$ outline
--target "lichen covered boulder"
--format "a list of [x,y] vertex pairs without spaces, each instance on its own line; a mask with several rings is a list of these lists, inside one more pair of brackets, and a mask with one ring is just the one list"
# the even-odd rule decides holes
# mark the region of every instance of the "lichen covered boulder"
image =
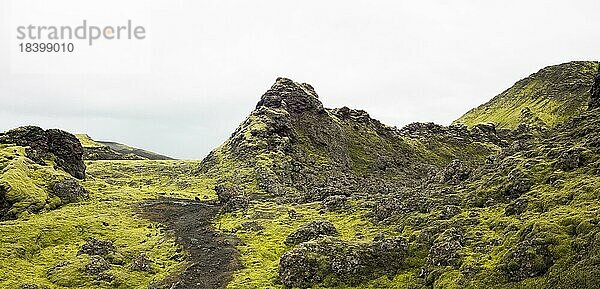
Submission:
[[301,227],[288,236],[285,241],[285,245],[295,245],[315,239],[326,236],[334,236],[338,234],[338,232],[334,225],[330,222],[326,220],[316,220],[309,223],[305,224]]
[[88,192],[81,186],[77,180],[71,178],[67,178],[63,180],[58,182],[57,182],[52,185],[51,192],[58,197],[59,197],[63,204],[75,202],[87,198]]
[[309,288],[326,280],[336,286],[354,285],[371,278],[386,274],[393,276],[400,267],[406,255],[408,246],[406,239],[399,237],[386,238],[380,237],[369,243],[361,243],[344,241],[330,237],[303,243],[292,250],[287,252],[281,257],[279,265],[279,276],[283,284],[288,287]]

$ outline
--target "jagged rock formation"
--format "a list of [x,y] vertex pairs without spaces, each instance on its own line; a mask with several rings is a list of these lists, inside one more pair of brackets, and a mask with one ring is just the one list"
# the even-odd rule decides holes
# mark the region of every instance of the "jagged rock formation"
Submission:
[[82,160],[83,150],[79,140],[69,133],[56,129],[45,130],[34,126],[27,126],[10,130],[0,135],[0,220],[14,219],[27,214],[55,209],[65,204],[75,202],[85,198],[88,193],[75,178],[84,179],[86,168]]
[[[263,95],[256,108],[224,144],[212,152],[201,164],[199,171],[215,177],[219,183],[239,188],[250,200],[241,210],[249,210],[263,202],[274,202],[285,206],[318,204],[319,212],[333,218],[352,212],[367,212],[356,216],[379,226],[394,227],[398,239],[379,246],[380,238],[358,241],[328,236],[341,232],[348,219],[326,226],[315,225],[294,210],[289,220],[303,219],[305,225],[280,240],[286,251],[281,257],[278,270],[280,281],[287,287],[342,287],[365,283],[365,287],[401,285],[417,288],[443,288],[448,285],[468,288],[577,288],[575,284],[586,284],[583,288],[594,288],[600,281],[597,276],[600,269],[594,262],[599,255],[598,204],[596,191],[599,186],[600,112],[594,104],[598,94],[598,62],[574,62],[542,69],[484,105],[468,113],[451,126],[442,126],[431,123],[414,123],[400,129],[385,126],[361,110],[323,108],[313,87],[281,78]],[[274,236],[267,226],[261,229],[266,241]],[[389,275],[389,284],[381,280],[381,275]],[[374,252],[389,252],[391,256],[380,256]],[[255,221],[250,217],[245,223]]]
[[85,177],[85,165],[82,159],[83,153],[83,149],[78,139],[73,135],[67,132],[61,130],[55,129],[44,130],[38,127],[32,126],[25,126],[8,131],[4,133],[0,134],[0,143],[9,144],[26,147],[27,156],[35,162],[41,165],[46,165],[45,161],[55,160],[57,166],[63,169],[75,178],[82,179]]
[[[397,186],[417,186],[424,182],[454,159],[462,159],[468,163],[476,159],[484,159],[502,144],[493,127],[479,126],[471,130],[463,126],[444,127],[432,124],[412,124],[401,130],[386,126],[373,119],[365,111],[346,108],[332,109],[324,108],[315,91],[310,85],[297,83],[280,77],[271,88],[262,96],[255,109],[224,144],[209,154],[200,167],[200,171],[220,178],[222,182],[247,186],[250,193],[261,191],[283,200],[304,202],[324,199],[330,196],[394,191]],[[494,145],[483,145],[485,141]]]

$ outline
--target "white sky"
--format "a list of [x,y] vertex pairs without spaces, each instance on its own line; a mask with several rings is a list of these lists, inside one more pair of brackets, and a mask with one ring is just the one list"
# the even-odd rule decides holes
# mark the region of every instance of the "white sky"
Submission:
[[[279,75],[312,84],[326,107],[346,106],[363,109],[386,124],[400,127],[413,121],[431,121],[447,125],[469,109],[486,101],[522,78],[545,66],[573,60],[600,60],[600,1],[483,1],[479,0],[425,1],[192,1],[160,1],[2,0],[0,4],[0,131],[27,124],[87,133],[96,139],[116,141],[180,158],[200,159],[226,139],[247,115]],[[84,41],[75,41],[76,53],[48,54],[19,52],[16,27],[22,25],[80,25],[85,18],[90,26],[123,25],[129,20],[146,28],[147,39],[132,41],[99,41],[91,47]]]

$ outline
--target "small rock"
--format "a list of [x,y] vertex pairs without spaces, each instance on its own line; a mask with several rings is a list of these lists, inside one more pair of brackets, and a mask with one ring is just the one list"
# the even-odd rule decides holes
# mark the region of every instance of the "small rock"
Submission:
[[86,243],[81,247],[77,254],[77,255],[86,254],[91,256],[94,255],[104,256],[105,257],[110,254],[115,252],[115,247],[112,241],[108,240],[100,240],[92,237],[88,239]]
[[348,201],[346,196],[340,195],[336,195],[334,196],[330,196],[326,198],[323,202],[323,205],[327,211],[338,211],[348,209],[349,207]]
[[131,269],[133,271],[142,271],[149,272],[152,270],[151,266],[153,262],[149,259],[147,257],[145,253],[141,253],[136,257],[132,260]]
[[242,225],[242,229],[248,231],[261,231],[265,228],[256,221],[249,221],[241,224]]

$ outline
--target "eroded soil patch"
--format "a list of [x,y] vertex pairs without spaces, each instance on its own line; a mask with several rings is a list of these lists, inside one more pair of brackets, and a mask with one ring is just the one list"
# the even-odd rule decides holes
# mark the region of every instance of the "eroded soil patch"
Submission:
[[182,289],[193,288],[208,289],[225,288],[231,278],[231,274],[241,266],[238,260],[238,253],[235,246],[237,239],[231,235],[221,233],[211,225],[211,221],[219,211],[220,206],[216,202],[202,201],[197,201],[186,199],[162,199],[144,202],[139,206],[139,214],[145,218],[164,224],[170,233],[174,235],[178,244],[182,245],[188,255],[186,269],[179,275],[170,277],[152,288],[178,288]]

